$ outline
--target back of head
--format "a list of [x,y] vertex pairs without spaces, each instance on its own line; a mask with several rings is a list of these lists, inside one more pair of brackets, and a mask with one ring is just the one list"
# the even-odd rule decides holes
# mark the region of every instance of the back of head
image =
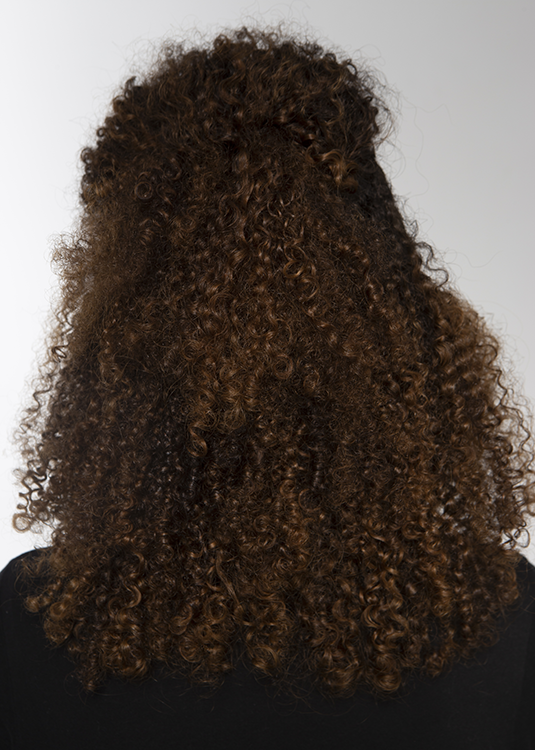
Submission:
[[395,691],[408,671],[423,669],[432,674],[490,640],[498,613],[516,598],[514,540],[532,496],[523,415],[510,405],[496,361],[497,345],[475,312],[428,270],[427,251],[406,228],[376,156],[385,111],[366,76],[318,46],[271,33],[241,30],[202,48],[165,47],[157,65],[143,80],[128,80],[91,147],[83,151],[82,214],[77,235],[58,249],[64,291],[37,408],[25,423],[28,459],[26,505],[17,523],[52,522],[55,528],[45,589],[28,603],[45,611],[45,630],[54,643],[66,642],[89,688],[110,671],[135,678],[162,661],[206,681],[231,668],[233,648],[240,643],[254,667],[280,677],[294,660],[332,692],[351,691],[360,683],[382,691]]

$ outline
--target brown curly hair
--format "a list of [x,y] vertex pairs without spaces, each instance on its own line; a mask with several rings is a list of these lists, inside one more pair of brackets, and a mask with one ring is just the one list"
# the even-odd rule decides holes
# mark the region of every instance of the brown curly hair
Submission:
[[276,680],[306,673],[325,693],[350,694],[359,686],[384,693],[397,690],[409,673],[435,674],[497,638],[499,616],[517,599],[518,539],[533,501],[532,452],[526,417],[512,401],[497,360],[498,344],[480,317],[435,270],[432,251],[403,219],[375,153],[389,118],[369,75],[314,44],[276,32],[241,29],[196,48],[166,43],[156,65],[140,80],[128,79],[92,145],[82,152],[81,214],[75,234],[61,240],[55,257],[64,283],[46,364],[21,430],[26,465],[18,528],[53,525],[52,544],[38,562],[43,585],[26,601],[32,611],[42,610],[48,640],[66,646],[86,687],[93,689],[109,674],[138,678],[160,668],[182,671],[201,684],[217,681],[241,658]]

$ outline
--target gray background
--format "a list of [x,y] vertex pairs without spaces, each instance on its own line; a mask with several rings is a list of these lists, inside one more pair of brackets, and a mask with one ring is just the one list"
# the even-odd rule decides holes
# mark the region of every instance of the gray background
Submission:
[[[47,263],[53,236],[70,228],[76,204],[79,152],[102,117],[114,89],[150,52],[153,42],[164,36],[193,37],[195,28],[210,35],[223,26],[288,21],[326,45],[352,56],[363,54],[393,89],[389,101],[397,114],[398,130],[382,153],[397,193],[407,201],[407,213],[419,222],[422,235],[435,246],[448,265],[458,287],[486,315],[506,342],[506,354],[515,371],[519,390],[535,402],[535,336],[532,326],[535,303],[531,288],[534,269],[533,244],[534,101],[533,96],[535,3],[518,0],[314,0],[285,3],[197,0],[84,0],[21,1],[4,7],[0,34],[2,134],[0,317],[2,321],[0,393],[0,568],[12,557],[42,541],[11,531],[10,520],[18,494],[11,475],[16,462],[9,440],[38,352],[54,282]],[[526,554],[535,563],[535,545]]]

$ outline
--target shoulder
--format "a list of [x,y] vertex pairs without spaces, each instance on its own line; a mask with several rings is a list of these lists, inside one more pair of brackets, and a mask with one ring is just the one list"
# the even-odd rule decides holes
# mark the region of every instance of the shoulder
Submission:
[[15,747],[12,719],[15,702],[17,680],[22,674],[20,666],[30,666],[35,656],[35,642],[40,652],[43,638],[38,628],[39,622],[26,611],[23,600],[29,592],[30,582],[24,572],[33,562],[43,558],[46,550],[32,550],[12,559],[0,573],[0,747]]
[[30,550],[12,559],[4,568],[0,573],[0,607],[15,598],[20,598],[28,593],[28,584],[24,573],[35,563],[41,560],[47,555],[48,548]]
[[520,601],[522,608],[527,608],[528,611],[535,613],[535,566],[530,563],[525,557],[522,556],[517,566],[517,580],[520,592]]
[[535,568],[530,562],[523,558],[517,568],[517,577],[521,594],[519,610],[520,610],[520,617],[528,623],[529,632],[523,657],[524,663],[522,692],[518,703],[517,718],[515,729],[515,747],[531,747],[535,739],[535,716],[533,710],[535,703]]

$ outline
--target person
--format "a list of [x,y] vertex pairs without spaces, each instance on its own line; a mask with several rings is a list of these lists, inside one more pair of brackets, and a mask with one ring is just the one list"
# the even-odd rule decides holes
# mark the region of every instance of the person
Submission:
[[25,465],[17,528],[52,527],[51,543],[11,561],[1,575],[0,690],[3,748],[131,748],[530,748],[535,744],[535,570],[517,550],[533,505],[533,453],[528,417],[516,404],[498,361],[499,345],[482,318],[450,285],[410,223],[404,220],[376,155],[390,121],[370,73],[317,45],[276,31],[241,28],[196,48],[166,42],[157,63],[141,79],[129,78],[82,158],[81,209],[77,228],[55,250],[62,292],[35,396],[19,431]]

